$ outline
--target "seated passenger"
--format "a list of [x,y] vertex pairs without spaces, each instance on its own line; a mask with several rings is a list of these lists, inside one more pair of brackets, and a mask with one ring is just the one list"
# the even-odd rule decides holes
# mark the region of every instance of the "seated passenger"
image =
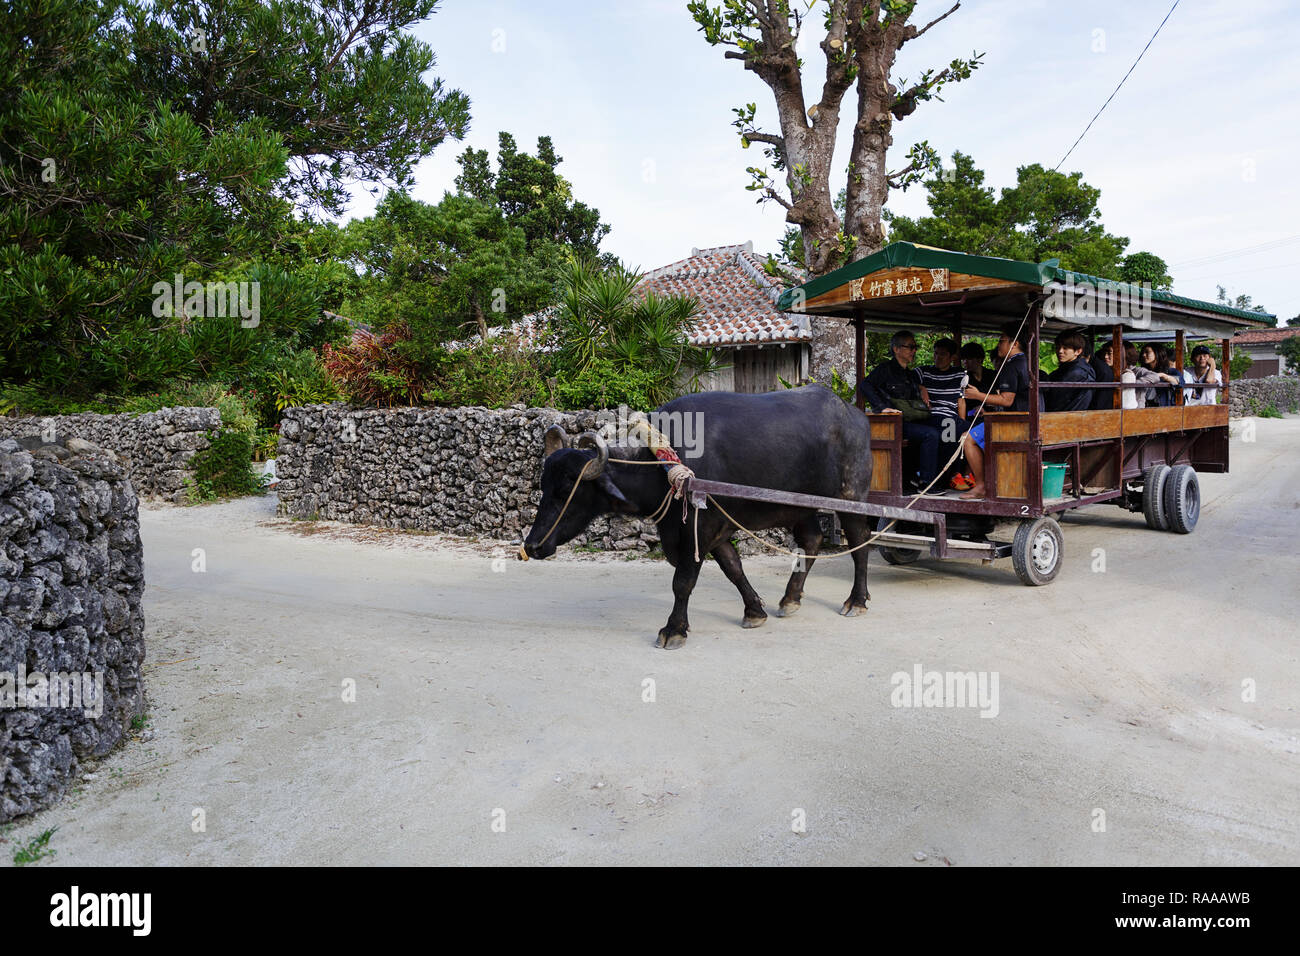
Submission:
[[[1209,347],[1200,344],[1194,348],[1191,354],[1193,365],[1192,369],[1184,371],[1186,379],[1193,383],[1205,383],[1222,384],[1221,376],[1216,367],[1213,355]],[[1204,405],[1217,404],[1219,400],[1219,389],[1209,388],[1198,388],[1184,390],[1184,405]]]
[[[1177,369],[1170,364],[1165,346],[1158,344],[1146,344],[1141,351],[1141,367],[1154,374],[1154,382],[1175,385],[1182,384]],[[1155,388],[1147,391],[1147,407],[1166,407],[1175,404],[1173,389]],[[1138,381],[1151,380],[1138,372]]]
[[956,431],[952,433],[952,437],[944,436],[945,441],[956,441],[956,436],[965,431],[965,418],[966,406],[964,391],[969,379],[968,373],[955,362],[958,349],[953,339],[941,338],[933,345],[934,365],[923,366],[918,369],[931,409],[930,422],[943,430],[947,421],[954,420]]
[[[1105,342],[1097,348],[1090,363],[1096,377],[1095,381],[1108,383],[1116,381],[1112,362],[1113,356],[1113,342]],[[1114,389],[1094,389],[1091,408],[1096,410],[1113,409]]]
[[916,445],[918,450],[919,476],[905,475],[905,484],[913,488],[925,488],[936,478],[940,429],[931,423],[931,412],[918,371],[910,367],[916,353],[916,341],[911,332],[900,330],[893,335],[890,342],[891,358],[881,363],[859,383],[859,392],[874,413],[901,413],[904,417],[902,432],[904,439]]
[[[1013,321],[1005,326],[998,344],[999,360],[1005,360],[989,394],[982,392],[972,386],[966,387],[965,394],[968,403],[985,403],[985,407],[992,411],[1028,411],[1030,372],[1024,350],[1028,344],[1029,332]],[[972,489],[960,497],[966,499],[985,497],[983,450],[985,426],[983,422],[971,428],[964,439],[964,449],[974,481]],[[1040,412],[1044,407],[1041,393],[1038,400]]]
[[[1047,376],[1047,380],[1053,382],[1096,382],[1096,376],[1092,367],[1083,357],[1085,342],[1084,337],[1076,331],[1067,331],[1057,336],[1055,344],[1059,367]],[[1044,401],[1045,411],[1050,412],[1089,410],[1092,406],[1093,390],[1084,388],[1071,389],[1047,389]]]
[[[969,377],[968,385],[972,386],[982,392],[991,391],[996,370],[983,365],[986,353],[984,348],[980,343],[972,341],[962,345],[959,355],[961,362]],[[974,415],[975,409],[973,405],[968,404],[965,418]]]

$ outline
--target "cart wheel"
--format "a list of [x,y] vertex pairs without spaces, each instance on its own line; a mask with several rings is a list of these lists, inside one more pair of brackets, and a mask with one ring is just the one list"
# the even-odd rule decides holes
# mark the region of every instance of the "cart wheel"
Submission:
[[881,555],[887,564],[898,566],[908,565],[917,561],[921,556],[921,552],[917,550],[911,550],[888,547],[879,549]]
[[1163,483],[1164,512],[1166,516],[1168,530],[1187,535],[1194,529],[1199,517],[1200,499],[1198,478],[1193,466],[1186,464],[1182,464],[1173,467]]
[[[926,552],[918,550],[903,549],[891,547],[879,547],[879,552],[886,563],[896,566],[909,565],[919,560]],[[896,532],[907,534],[926,534],[926,526],[911,522],[904,522],[896,525]]]
[[1041,586],[1051,582],[1059,571],[1063,553],[1063,535],[1057,521],[1050,517],[1046,516],[1021,522],[1015,534],[1012,552],[1013,567],[1021,582],[1028,586]]
[[1168,530],[1168,515],[1165,502],[1165,481],[1171,470],[1167,465],[1159,464],[1149,467],[1143,474],[1143,487],[1142,500],[1144,517],[1149,527],[1155,530]]

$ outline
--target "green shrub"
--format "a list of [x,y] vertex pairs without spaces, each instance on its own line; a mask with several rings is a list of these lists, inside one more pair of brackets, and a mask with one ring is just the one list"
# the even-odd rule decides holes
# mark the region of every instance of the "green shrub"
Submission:
[[224,430],[211,440],[209,448],[194,454],[190,463],[193,474],[193,485],[189,488],[191,500],[211,500],[217,498],[260,494],[265,490],[261,477],[253,473],[250,467],[253,445],[252,433],[243,431]]
[[391,407],[415,405],[431,385],[429,372],[410,356],[406,348],[411,342],[409,330],[396,326],[378,336],[363,330],[355,332],[350,343],[343,345],[326,344],[323,349],[323,366],[346,400],[358,405]]
[[423,401],[436,405],[504,407],[520,402],[536,406],[547,401],[548,393],[541,357],[523,349],[516,338],[490,340],[488,344],[430,355],[435,385],[423,394]]
[[621,366],[606,358],[597,358],[578,374],[560,380],[555,390],[556,408],[569,410],[613,408],[621,404],[633,409],[650,410],[663,403],[659,398],[662,379],[655,371],[636,366]]

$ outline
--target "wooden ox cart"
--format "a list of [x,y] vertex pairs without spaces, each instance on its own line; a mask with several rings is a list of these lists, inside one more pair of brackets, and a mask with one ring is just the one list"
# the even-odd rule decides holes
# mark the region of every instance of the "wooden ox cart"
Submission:
[[[901,242],[783,294],[779,308],[851,323],[855,329],[857,381],[866,373],[864,342],[866,331],[942,332],[961,344],[964,335],[995,332],[1007,323],[1024,321],[1029,334],[1029,412],[985,411],[986,497],[964,501],[953,492],[916,498],[904,492],[902,415],[868,413],[874,472],[867,503],[815,498],[782,491],[691,480],[693,501],[704,505],[706,494],[763,500],[869,514],[895,523],[873,542],[891,564],[907,564],[923,556],[992,560],[1011,556],[1017,574],[1028,586],[1049,583],[1060,569],[1064,541],[1056,516],[1073,508],[1108,503],[1143,514],[1151,528],[1190,533],[1200,511],[1196,472],[1228,472],[1228,372],[1233,332],[1261,325],[1259,314],[1070,272],[1053,261],[1035,263],[969,255]],[[1219,404],[1186,405],[1183,386],[1162,385],[1175,391],[1169,407],[1123,408],[1122,390],[1152,386],[1121,384],[1125,340],[1172,342],[1176,368],[1185,368],[1185,342],[1208,339],[1220,343],[1222,386],[1197,386],[1219,390]],[[1039,339],[1068,329],[1081,331],[1092,346],[1112,342],[1116,382],[1091,385],[1114,393],[1110,409],[1049,413],[1038,412],[1039,390],[1071,387],[1039,380]],[[1060,494],[1044,497],[1044,464],[1065,464],[1067,476]]]

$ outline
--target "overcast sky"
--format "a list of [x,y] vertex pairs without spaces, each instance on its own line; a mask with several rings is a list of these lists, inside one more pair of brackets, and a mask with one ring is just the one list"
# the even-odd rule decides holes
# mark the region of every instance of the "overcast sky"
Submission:
[[[538,135],[551,135],[578,198],[596,207],[612,229],[603,247],[634,265],[650,269],[685,257],[692,248],[753,241],[757,252],[773,251],[785,225],[780,206],[758,206],[744,188],[746,165],[763,164],[760,149],[741,150],[730,109],[753,101],[775,131],[771,93],[761,81],[705,43],[681,0],[444,0],[435,16],[414,31],[438,54],[437,76],[471,96],[471,129],[464,143],[447,142],[418,167],[415,196],[434,203],[454,187],[455,158],[468,144],[495,153],[497,131],[507,130],[531,153]],[[1109,231],[1130,238],[1129,251],[1150,250],[1169,262],[1177,293],[1213,300],[1217,283],[1249,295],[1285,320],[1300,313],[1300,108],[1300,5],[1293,0],[1181,0],[1140,64],[1062,168],[1101,190],[1101,219]],[[1013,184],[1018,164],[1055,166],[1121,80],[1174,0],[966,0],[955,14],[903,49],[894,82],[976,51],[985,52],[983,67],[894,127],[891,167],[899,167],[910,144],[926,138],[945,158],[955,149],[971,154],[995,190]],[[891,194],[889,208],[909,216],[926,212],[924,189]],[[913,21],[923,24],[950,7],[952,1],[921,0]],[[804,51],[810,90],[821,69],[820,50]],[[840,141],[846,147],[857,99],[847,96]],[[374,198],[362,193],[350,214],[369,215]],[[847,150],[840,147],[836,164],[843,169]]]

